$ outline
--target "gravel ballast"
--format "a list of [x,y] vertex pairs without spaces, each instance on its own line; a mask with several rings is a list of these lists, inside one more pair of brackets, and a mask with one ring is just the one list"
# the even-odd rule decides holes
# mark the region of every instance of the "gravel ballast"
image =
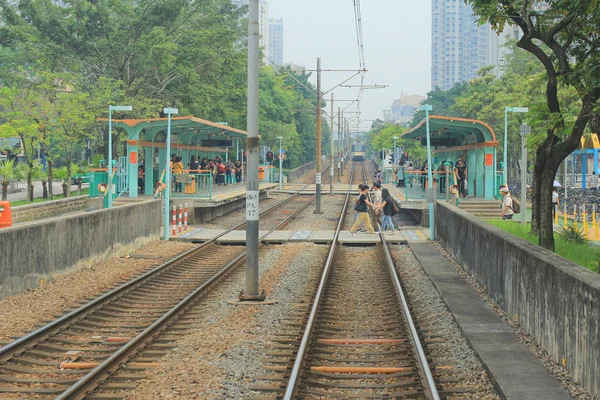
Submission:
[[269,346],[269,339],[278,332],[280,320],[290,312],[293,303],[303,301],[307,284],[313,272],[318,270],[326,257],[328,247],[305,243],[263,247],[260,258],[260,287],[266,291],[268,299],[278,301],[271,305],[232,305],[227,301],[235,298],[245,283],[245,274],[237,272],[217,287],[202,303],[203,316],[197,320],[198,332],[183,339],[176,349],[160,360],[161,366],[146,372],[148,377],[126,398],[131,399],[162,399],[173,398],[206,399],[228,399],[241,398],[250,393],[248,387],[254,383],[255,377],[264,374],[262,359]]
[[476,391],[472,397],[459,397],[463,398],[486,399],[499,399],[491,380],[480,360],[470,347],[467,340],[463,335],[441,296],[408,246],[404,245],[390,247],[396,269],[403,285],[405,293],[412,308],[412,312],[415,322],[426,324],[427,328],[439,335],[441,340],[449,345],[443,347],[445,362],[453,366],[452,377],[458,379],[462,382],[468,382],[468,388]]
[[26,330],[32,329],[37,325],[45,323],[74,308],[89,297],[95,297],[140,273],[152,267],[159,265],[177,254],[196,246],[190,243],[154,241],[138,249],[129,255],[122,257],[113,257],[106,261],[93,264],[90,268],[74,271],[58,275],[51,281],[39,287],[17,295],[7,297],[0,301],[0,341],[9,343],[11,336],[23,335]]

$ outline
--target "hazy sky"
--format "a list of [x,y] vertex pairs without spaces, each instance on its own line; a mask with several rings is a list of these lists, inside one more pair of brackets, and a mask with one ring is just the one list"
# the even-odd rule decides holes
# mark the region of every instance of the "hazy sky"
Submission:
[[[383,109],[390,108],[391,104],[401,93],[425,95],[431,88],[431,0],[362,0],[361,5],[366,64],[368,72],[365,83],[390,85],[386,89],[366,90],[361,105],[363,128],[370,128],[371,120],[383,117]],[[359,69],[358,49],[355,30],[353,0],[268,0],[271,18],[284,18],[284,62],[302,65],[315,70],[317,57],[322,57],[322,69]],[[323,89],[328,90],[350,76],[350,73],[324,72],[322,76]],[[357,97],[356,89],[337,88],[334,92],[336,99],[353,99]],[[359,84],[358,78],[352,83]]]

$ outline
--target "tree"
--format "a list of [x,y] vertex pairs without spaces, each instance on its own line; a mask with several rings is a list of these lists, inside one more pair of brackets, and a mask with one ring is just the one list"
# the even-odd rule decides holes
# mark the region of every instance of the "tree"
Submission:
[[91,125],[94,123],[94,114],[90,112],[90,107],[88,106],[89,94],[82,92],[75,91],[60,94],[57,99],[56,104],[56,130],[64,158],[67,171],[67,197],[70,197],[71,181],[72,172],[71,168],[73,160],[74,149],[85,140],[93,137],[90,130]]
[[0,174],[2,177],[1,185],[2,187],[2,201],[7,201],[8,186],[10,181],[14,179],[15,175],[14,170],[14,160],[5,159],[3,163],[0,166]]
[[394,145],[394,141],[393,137],[400,137],[396,142],[397,147],[402,148],[404,152],[408,152],[410,156],[411,160],[419,161],[426,158],[426,149],[421,145],[419,141],[406,139],[402,139],[401,136],[405,131],[403,127],[391,124],[378,124],[368,133],[368,141],[371,145],[373,151],[377,152],[383,149],[391,149]]
[[28,168],[27,177],[27,197],[29,201],[33,201],[33,186],[32,182],[34,163],[34,155],[39,143],[40,124],[31,118],[28,114],[32,96],[35,96],[35,91],[30,90],[31,87],[4,87],[0,89],[0,109],[2,109],[6,122],[0,125],[0,137],[20,137],[25,161]]
[[[522,0],[465,0],[479,17],[482,23],[489,22],[497,32],[501,32],[506,25],[518,25],[524,34],[516,46],[534,55],[543,66],[546,76],[546,107],[548,118],[534,121],[544,130],[545,134],[537,146],[534,170],[534,203],[532,223],[532,230],[539,232],[539,244],[548,250],[554,250],[551,195],[554,177],[562,161],[579,146],[581,138],[589,124],[596,131],[600,126],[600,114],[598,110],[598,101],[600,97],[600,75],[597,68],[600,63],[600,10],[596,1],[582,0],[559,0],[548,2],[549,8],[541,14],[533,8],[536,3]],[[574,87],[580,100],[577,116],[570,120],[565,114],[565,106],[561,92]]]

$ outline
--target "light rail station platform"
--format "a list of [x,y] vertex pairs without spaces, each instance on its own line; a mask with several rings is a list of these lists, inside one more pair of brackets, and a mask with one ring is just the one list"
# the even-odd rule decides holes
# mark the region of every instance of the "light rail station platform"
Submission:
[[[290,230],[281,230],[270,233],[267,231],[259,231],[259,237],[264,237],[263,243],[280,244],[306,242],[320,244],[329,244],[333,241],[335,230],[300,230],[296,231]],[[246,243],[246,234],[245,230],[232,231],[224,235],[225,230],[197,228],[192,227],[186,232],[181,233],[173,237],[172,240],[177,240],[198,243],[202,243],[213,239],[221,235],[217,240],[218,244],[239,245]],[[393,236],[389,231],[383,234],[386,241],[391,244],[405,244],[411,241],[422,241],[427,240],[426,233],[419,227],[413,228],[402,228],[396,231]],[[349,231],[341,231],[338,237],[338,243],[345,245],[373,245],[380,242],[379,235],[372,235],[368,233],[361,232],[357,232],[355,236],[350,235]]]

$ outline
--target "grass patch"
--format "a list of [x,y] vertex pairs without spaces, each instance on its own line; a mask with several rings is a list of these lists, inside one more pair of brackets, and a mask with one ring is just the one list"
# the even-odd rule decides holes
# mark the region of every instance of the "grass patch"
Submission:
[[[51,201],[50,199],[44,199],[40,197],[38,198],[34,198],[33,202],[26,200],[15,201],[10,203],[11,207],[15,207],[20,206]],[[54,195],[54,198],[51,200],[59,200],[64,198],[65,197],[61,194],[59,195]],[[88,195],[89,193],[89,188],[84,188],[81,192],[82,195]],[[71,192],[71,197],[76,196],[78,195],[76,190]]]
[[[592,244],[579,244],[565,241],[556,231],[554,235],[555,243],[555,252],[559,255],[567,259],[585,267],[593,271],[598,272],[597,270],[600,259],[600,247]],[[538,245],[538,236],[530,232],[530,224],[524,225],[510,221],[496,220],[488,220],[487,222],[534,244]]]

